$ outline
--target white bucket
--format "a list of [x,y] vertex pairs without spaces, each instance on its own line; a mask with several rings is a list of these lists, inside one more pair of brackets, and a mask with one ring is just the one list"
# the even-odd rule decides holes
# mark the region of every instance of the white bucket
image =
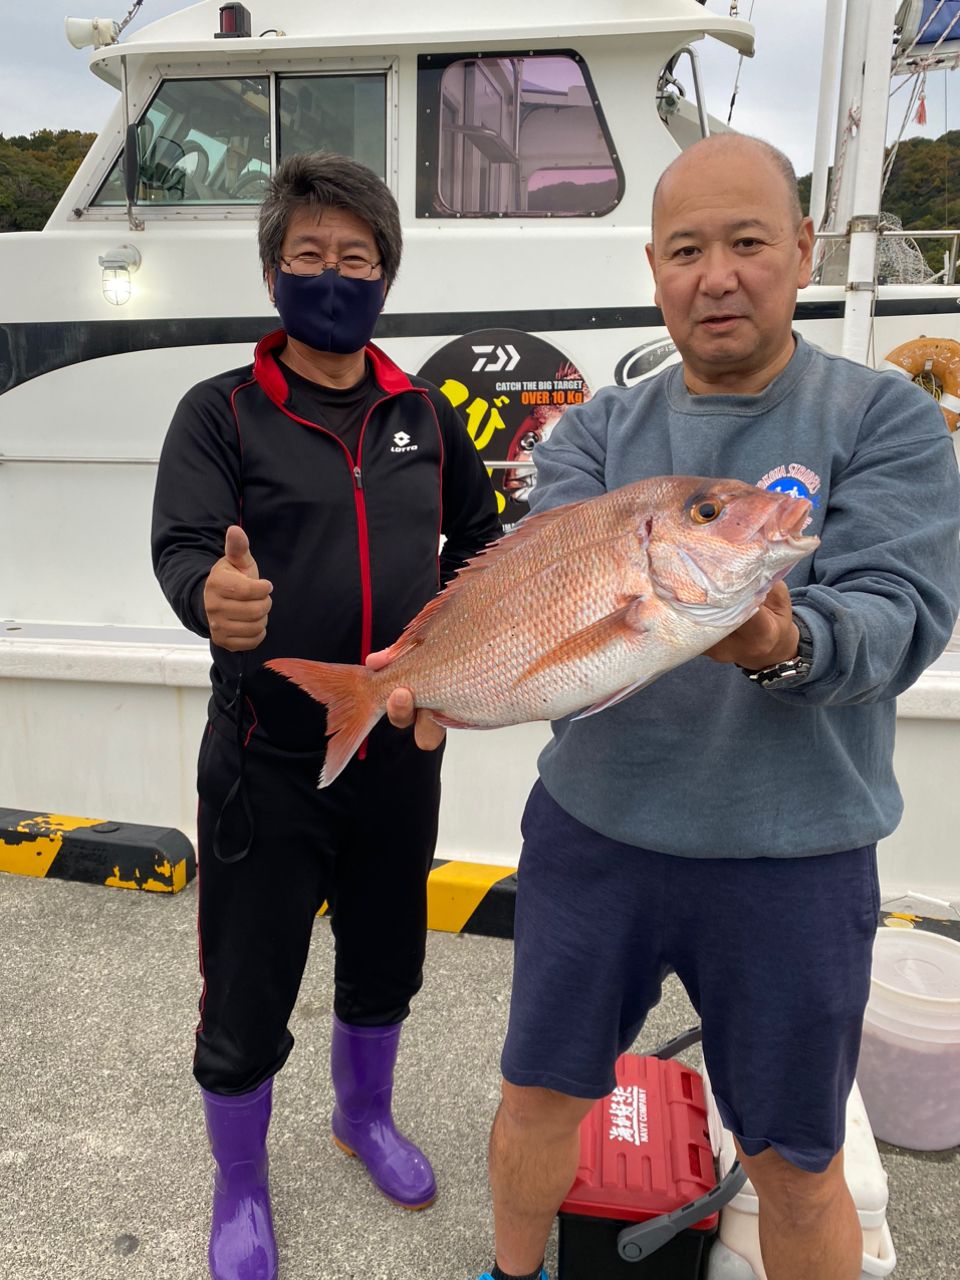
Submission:
[[857,1079],[875,1137],[909,1149],[940,1150],[960,1144],[960,942],[924,931],[880,928],[875,942],[870,996],[865,1017]]
[[[720,1240],[715,1240],[710,1251],[704,1280],[759,1280],[758,1274],[747,1259],[736,1253]],[[894,1270],[896,1259],[888,1226],[884,1223],[876,1257],[864,1255],[860,1280],[874,1280],[878,1277],[889,1277]]]
[[[844,1175],[860,1220],[863,1235],[862,1280],[890,1275],[895,1267],[896,1257],[886,1217],[888,1197],[887,1180],[858,1088],[855,1083],[846,1105],[844,1156]],[[738,1194],[721,1210],[718,1239],[711,1248],[705,1280],[765,1280],[766,1276],[761,1257],[759,1234],[759,1201],[749,1179]],[[727,1173],[736,1159],[733,1137],[721,1124],[708,1078],[704,1073],[704,1081],[711,1140],[717,1154],[721,1177]]]

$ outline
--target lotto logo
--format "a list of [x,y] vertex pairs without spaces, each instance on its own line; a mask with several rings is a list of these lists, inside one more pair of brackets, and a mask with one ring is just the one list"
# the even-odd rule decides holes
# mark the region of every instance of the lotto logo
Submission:
[[417,451],[418,447],[416,444],[412,444],[410,435],[406,432],[401,430],[395,433],[393,437],[394,443],[390,451],[392,453],[407,453]]

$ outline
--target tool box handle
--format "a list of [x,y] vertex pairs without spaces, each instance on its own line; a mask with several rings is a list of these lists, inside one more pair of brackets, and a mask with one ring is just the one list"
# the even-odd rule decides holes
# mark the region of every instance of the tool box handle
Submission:
[[[681,1231],[692,1226],[721,1209],[736,1196],[748,1180],[746,1172],[737,1160],[720,1182],[706,1194],[672,1212],[623,1229],[618,1234],[618,1254],[625,1261],[639,1261],[648,1257],[671,1240]],[[701,1040],[701,1029],[699,1025],[690,1029],[656,1049],[651,1056],[661,1059],[668,1059]]]
[[618,1235],[618,1254],[626,1261],[639,1261],[649,1256],[671,1240],[680,1232],[716,1212],[734,1198],[748,1180],[746,1172],[736,1161],[721,1182],[705,1195],[666,1215],[662,1215],[621,1230]]

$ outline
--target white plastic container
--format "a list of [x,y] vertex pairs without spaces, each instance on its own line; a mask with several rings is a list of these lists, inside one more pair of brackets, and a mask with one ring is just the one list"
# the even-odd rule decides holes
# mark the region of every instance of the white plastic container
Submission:
[[[704,1280],[760,1280],[746,1259],[730,1250],[721,1240],[717,1240],[711,1248]],[[895,1267],[896,1259],[889,1230],[885,1223],[882,1232],[880,1254],[875,1258],[864,1255],[860,1280],[873,1280],[877,1277],[888,1277]]]
[[[860,1092],[855,1083],[847,1102],[844,1153],[845,1177],[857,1210],[863,1232],[863,1254],[861,1280],[889,1276],[895,1267],[896,1256],[886,1217],[888,1199],[887,1176],[883,1168]],[[735,1198],[721,1210],[718,1240],[711,1249],[705,1280],[767,1280],[760,1252],[759,1229],[759,1201],[751,1183],[747,1182]],[[721,1177],[727,1173],[737,1158],[733,1138],[722,1126],[708,1081],[704,1076],[711,1140],[718,1157]]]
[[875,1135],[885,1141],[911,1149],[940,1150],[960,1144],[960,942],[925,931],[880,928],[874,947],[870,998],[865,1017],[857,1079]]

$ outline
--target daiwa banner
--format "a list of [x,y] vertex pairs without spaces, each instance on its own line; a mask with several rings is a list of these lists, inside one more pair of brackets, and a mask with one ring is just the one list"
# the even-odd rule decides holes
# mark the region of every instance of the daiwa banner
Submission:
[[435,352],[419,370],[421,376],[435,383],[464,417],[469,433],[488,468],[504,524],[509,528],[526,514],[536,475],[531,456],[535,445],[547,439],[567,408],[590,399],[591,392],[578,368],[564,352],[543,339],[519,330],[492,328],[461,335]]

